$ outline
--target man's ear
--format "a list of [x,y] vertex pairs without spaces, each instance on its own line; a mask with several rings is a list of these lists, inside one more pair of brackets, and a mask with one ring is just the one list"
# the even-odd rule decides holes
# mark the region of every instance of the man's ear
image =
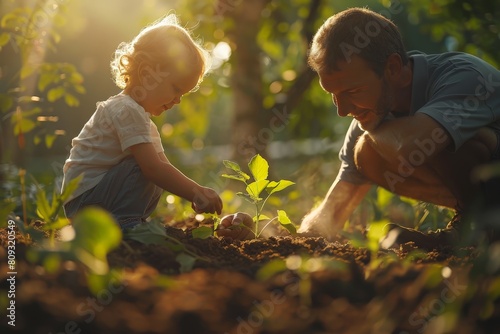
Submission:
[[403,72],[403,66],[404,68],[403,62],[400,55],[397,53],[392,53],[392,54],[388,56],[385,67],[384,72],[386,79],[392,82],[401,80],[400,79],[400,77]]

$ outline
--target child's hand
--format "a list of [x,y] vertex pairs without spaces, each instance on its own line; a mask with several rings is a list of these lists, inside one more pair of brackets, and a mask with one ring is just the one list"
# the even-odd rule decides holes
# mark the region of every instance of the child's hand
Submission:
[[[219,227],[216,231],[218,236],[226,237],[230,238],[234,240],[248,240],[254,238],[254,232],[255,224],[251,216],[243,212],[239,212],[234,214],[228,215],[222,218],[220,222]],[[242,226],[239,228],[233,228],[237,226]]]
[[192,206],[193,210],[197,213],[214,213],[221,214],[223,205],[221,199],[217,193],[213,189],[206,187],[200,187],[200,188],[195,195],[192,202]]

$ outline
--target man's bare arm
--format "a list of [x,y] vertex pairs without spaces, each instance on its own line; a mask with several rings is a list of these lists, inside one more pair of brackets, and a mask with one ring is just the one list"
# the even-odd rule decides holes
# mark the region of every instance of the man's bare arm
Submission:
[[426,148],[426,153],[422,158],[421,164],[425,163],[444,150],[452,144],[452,140],[445,128],[428,115],[422,113],[418,113],[413,116],[403,117],[384,122],[374,130],[366,134],[373,143],[373,147],[386,161],[396,161],[398,156],[408,159],[411,154],[418,151],[422,151],[422,147]]
[[342,229],[344,224],[348,219],[354,210],[360,203],[371,187],[371,184],[366,184],[358,185],[337,179],[330,188],[322,203],[310,213],[304,217],[298,232],[316,232],[320,233],[326,237],[334,237]]

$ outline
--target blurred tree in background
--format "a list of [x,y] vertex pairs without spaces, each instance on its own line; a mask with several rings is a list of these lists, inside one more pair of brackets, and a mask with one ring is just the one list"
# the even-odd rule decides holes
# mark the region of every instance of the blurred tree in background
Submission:
[[409,21],[421,26],[421,32],[425,35],[430,35],[433,39],[441,44],[443,50],[468,52],[486,60],[498,68],[500,61],[500,20],[500,2],[487,0],[467,1],[441,0],[423,0],[418,2],[405,0],[408,6]]
[[[0,85],[0,132],[1,144],[0,155],[3,159],[24,167],[24,155],[32,153],[31,143],[37,145],[41,143],[50,148],[57,136],[65,133],[64,129],[50,131],[42,126],[42,122],[57,122],[58,116],[54,115],[51,103],[62,99],[68,107],[75,107],[79,105],[77,95],[85,93],[82,75],[76,70],[75,66],[67,62],[55,63],[45,61],[48,50],[54,52],[61,38],[58,30],[67,23],[65,15],[66,6],[62,1],[48,0],[42,1],[3,1],[0,6],[2,13],[0,24],[0,51],[2,55],[0,64],[2,68],[0,75],[1,80]],[[34,134],[33,141],[27,142],[25,135],[30,132]]]

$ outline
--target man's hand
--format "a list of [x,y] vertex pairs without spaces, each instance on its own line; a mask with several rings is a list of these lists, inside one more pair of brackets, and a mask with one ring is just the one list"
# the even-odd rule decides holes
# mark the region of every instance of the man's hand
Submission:
[[216,233],[219,236],[230,238],[234,240],[246,240],[253,239],[255,236],[253,232],[255,229],[255,224],[251,216],[243,212],[239,212],[237,213],[228,215],[222,218]]
[[322,236],[328,239],[333,238],[341,229],[341,227],[335,226],[331,220],[331,213],[329,210],[325,209],[324,205],[321,205],[315,209],[304,217],[299,228],[296,232],[307,234]]
[[223,205],[221,199],[217,193],[213,189],[206,187],[200,187],[200,188],[195,195],[192,202],[192,206],[193,210],[197,213],[214,213],[221,214]]
[[345,222],[347,221],[354,210],[359,204],[371,187],[371,183],[358,185],[341,180],[337,177],[321,204],[304,217],[298,232],[300,233],[323,236],[331,240],[339,239],[338,234],[342,229]]

